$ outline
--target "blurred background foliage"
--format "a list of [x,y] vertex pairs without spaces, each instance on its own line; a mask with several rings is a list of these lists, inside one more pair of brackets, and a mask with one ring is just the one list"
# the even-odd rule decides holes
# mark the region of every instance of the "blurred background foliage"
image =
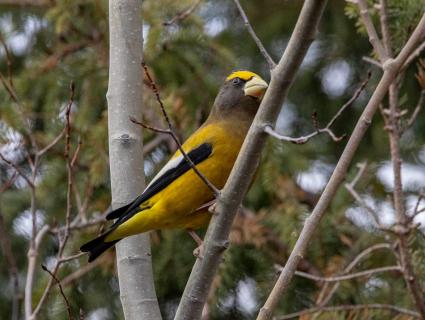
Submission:
[[[17,107],[2,86],[0,93],[0,152],[29,172],[27,158],[33,154],[29,134],[42,148],[54,139],[64,128],[64,112],[68,99],[70,82],[75,81],[75,101],[72,107],[72,147],[74,151],[80,136],[82,145],[75,172],[74,205],[73,214],[83,222],[100,216],[110,205],[107,135],[106,95],[108,79],[108,4],[100,0],[56,1],[28,0],[24,1],[0,1],[0,34],[9,51],[14,87],[21,105]],[[256,180],[245,201],[245,209],[239,214],[231,235],[232,244],[215,279],[209,300],[208,319],[253,319],[276,279],[278,266],[283,264],[296,240],[305,218],[314,205],[344,147],[345,141],[336,143],[323,134],[303,146],[269,140]],[[194,1],[144,0],[143,7],[144,54],[179,136],[183,139],[204,121],[223,78],[233,70],[248,69],[263,75],[269,81],[267,65],[248,34],[232,1],[201,1],[192,14],[169,25],[163,24],[192,6]],[[330,0],[326,9],[317,38],[312,44],[278,120],[277,131],[287,135],[298,136],[314,131],[311,116],[317,110],[319,125],[324,125],[351,96],[371,70],[372,77],[366,89],[355,103],[337,121],[333,130],[339,135],[351,132],[381,73],[377,67],[364,61],[362,57],[371,55],[372,50],[354,7],[341,1]],[[359,208],[346,190],[340,189],[317,233],[299,270],[323,276],[330,276],[343,270],[359,252],[375,244],[392,240],[374,228],[364,209]],[[83,257],[65,265],[59,273],[74,314],[83,309],[86,319],[123,319],[112,250],[90,266]],[[192,254],[195,244],[184,231],[152,232],[152,246],[156,287],[164,319],[171,319],[195,259]],[[389,193],[392,188],[388,141],[381,116],[376,116],[356,155],[355,162],[368,160],[368,171],[357,186],[361,194],[378,210],[382,220],[389,225],[395,220]],[[243,5],[255,30],[275,59],[280,57],[287,43],[303,1],[243,0]],[[42,158],[37,187],[37,212],[39,224],[63,225],[66,205],[66,171],[62,141]],[[18,177],[11,187],[0,194],[0,211],[18,265],[20,291],[24,288],[28,245],[30,235],[29,192],[24,180]],[[413,307],[401,276],[396,273],[382,273],[369,277],[342,282],[329,304],[393,303],[408,308]],[[425,120],[423,113],[402,138],[404,184],[408,194],[408,209],[416,202],[418,190],[425,188]],[[390,0],[390,23],[395,53],[399,50],[416,24],[424,9],[422,0]],[[278,313],[287,313],[314,306],[324,284],[296,277],[279,307]],[[145,131],[145,169],[148,181],[176,148],[168,138]],[[10,274],[4,251],[0,251],[0,319],[9,319],[11,312],[11,287]],[[405,73],[400,102],[409,113],[413,110],[419,97],[421,89],[414,76],[418,71],[413,63]],[[62,300],[55,288],[49,301],[42,311],[40,319],[66,319],[66,310]],[[316,319],[345,319],[349,316],[372,319],[387,319],[395,317],[390,311],[365,311],[324,314]],[[102,226],[96,226],[74,231],[66,250],[66,256],[76,253],[80,245],[95,235]],[[146,85],[143,116],[152,125],[160,126],[164,123],[152,94]],[[53,263],[58,246],[57,236],[52,232],[42,243],[38,262],[50,267]],[[390,251],[379,251],[357,266],[358,270],[394,264],[395,260]],[[424,239],[419,236],[413,238],[417,270],[424,280]],[[40,298],[49,276],[37,267],[34,295],[34,304]],[[0,181],[3,186],[14,172],[4,162],[0,162]],[[7,55],[3,46],[0,50],[0,71],[5,77],[8,73]],[[347,181],[354,177],[358,169],[352,165]],[[372,18],[379,19],[375,11]]]

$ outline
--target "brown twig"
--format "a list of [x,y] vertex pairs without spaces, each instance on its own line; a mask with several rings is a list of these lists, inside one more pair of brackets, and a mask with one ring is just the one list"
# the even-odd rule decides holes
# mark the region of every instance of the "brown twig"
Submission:
[[195,0],[194,2],[188,9],[181,12],[175,16],[171,19],[163,23],[164,26],[170,26],[177,22],[181,22],[182,21],[192,14],[196,9],[200,3],[202,1],[200,0]]
[[252,38],[256,44],[261,54],[262,54],[266,61],[270,70],[274,69],[276,66],[276,64],[273,59],[268,52],[255,32],[244,10],[239,1],[240,0],[234,0],[235,5],[236,5],[241,16],[243,20],[245,26]]
[[34,188],[34,184],[33,183],[27,175],[23,172],[19,166],[15,164],[11,161],[4,157],[2,153],[0,153],[0,159],[5,162],[8,166],[12,167],[27,183],[30,188]]
[[15,169],[15,171],[12,175],[0,188],[0,193],[2,193],[11,187],[19,176],[19,174]]
[[282,316],[276,317],[276,320],[286,320],[304,316],[310,314],[326,312],[333,312],[356,311],[372,309],[381,310],[386,310],[403,314],[416,318],[421,318],[417,312],[407,309],[392,305],[386,304],[357,304],[355,305],[344,305],[324,307],[316,307],[308,309]]
[[7,69],[9,85],[13,88],[13,83],[12,66],[12,62],[10,52],[4,40],[2,35],[0,33],[0,42],[4,49],[6,56]]
[[331,137],[333,141],[338,142],[345,138],[345,134],[339,137],[334,134],[330,128],[347,108],[351,106],[365,88],[371,76],[371,72],[368,72],[367,78],[363,81],[359,87],[352,96],[339,110],[331,119],[328,123],[325,128],[318,128],[317,121],[317,114],[313,113],[313,125],[316,130],[308,135],[295,138],[281,135],[276,132],[270,125],[265,125],[264,131],[270,135],[280,140],[285,141],[291,142],[295,144],[304,144],[308,142],[312,138],[320,134],[325,133]]
[[173,130],[171,129],[163,129],[154,127],[146,124],[137,120],[133,117],[130,117],[130,121],[136,124],[141,126],[146,129],[156,132],[170,135],[173,139],[177,145],[179,150],[183,156],[190,166],[198,176],[213,192],[216,197],[220,194],[220,190],[215,187],[199,170],[184,150],[177,136]]
[[66,128],[64,128],[59,135],[58,135],[45,147],[37,152],[37,156],[40,157],[41,157],[52,148],[62,139],[66,132]]
[[[60,266],[63,261],[61,260],[70,234],[71,226],[72,196],[73,174],[73,169],[71,164],[74,157],[70,155],[71,133],[72,128],[70,114],[71,116],[71,108],[73,104],[75,92],[75,86],[73,82],[71,82],[69,100],[66,109],[65,118],[66,122],[65,127],[65,140],[64,155],[66,160],[67,174],[68,177],[67,182],[67,196],[65,229],[63,234],[59,233],[58,235],[59,239],[59,247],[56,262],[51,272],[55,276],[58,271]],[[53,276],[49,281],[36,307],[28,319],[31,320],[35,319],[46,301],[53,286]],[[78,151],[78,146],[77,149],[75,153]]]
[[142,64],[145,74],[150,82],[151,88],[155,95],[165,120],[168,126],[168,129],[162,129],[151,126],[137,120],[133,117],[130,117],[130,121],[143,127],[147,129],[155,132],[167,134],[171,136],[177,145],[180,152],[187,162],[197,175],[208,187],[213,192],[216,198],[220,194],[220,190],[213,185],[198,169],[188,155],[184,150],[182,145],[179,140],[179,139],[175,133],[173,126],[166,111],[163,103],[160,97],[159,91],[149,72],[148,68],[143,61]]
[[63,298],[65,302],[68,316],[68,319],[71,320],[73,319],[72,314],[71,307],[69,301],[66,296],[63,290],[63,288],[60,281],[55,275],[55,274],[48,269],[45,265],[41,265],[42,269],[48,273],[54,280],[57,284],[59,288],[61,295]]

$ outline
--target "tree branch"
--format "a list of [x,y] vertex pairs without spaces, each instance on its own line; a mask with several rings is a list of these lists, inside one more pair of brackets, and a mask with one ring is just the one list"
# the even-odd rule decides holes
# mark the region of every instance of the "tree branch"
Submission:
[[270,70],[273,70],[276,66],[276,64],[256,34],[250,23],[248,18],[242,6],[241,5],[239,0],[234,0],[235,5],[236,5],[241,16],[243,20],[245,26],[252,38],[256,44],[261,54],[262,54],[266,61]]
[[276,317],[276,320],[283,320],[292,319],[297,317],[301,317],[305,315],[316,313],[329,312],[357,311],[364,310],[372,309],[381,310],[386,310],[403,314],[416,318],[421,319],[420,315],[416,312],[411,310],[388,304],[358,304],[356,305],[346,305],[323,307],[316,307],[289,314],[284,316]]
[[277,306],[283,293],[286,291],[300,260],[305,254],[308,244],[312,237],[320,221],[333,198],[344,179],[349,166],[364,135],[372,121],[372,117],[376,112],[389,87],[396,77],[401,67],[404,63],[409,55],[415,50],[425,30],[425,16],[424,14],[418,25],[396,59],[389,59],[383,62],[384,73],[367,105],[355,127],[353,132],[338,162],[330,179],[311,214],[306,220],[302,230],[293,250],[281,274],[257,319],[260,320],[270,319],[274,310]]
[[364,26],[366,27],[367,33],[369,37],[369,40],[373,47],[375,52],[378,56],[381,63],[387,60],[388,56],[384,47],[378,35],[371,18],[369,14],[368,6],[366,0],[356,0]]
[[322,277],[300,271],[295,271],[295,275],[315,281],[324,282],[338,282],[352,279],[361,277],[370,276],[374,274],[379,273],[391,271],[395,271],[402,272],[401,266],[387,266],[385,267],[380,267],[353,273],[339,276],[326,277]]
[[65,302],[66,307],[67,311],[68,318],[69,320],[73,320],[70,303],[65,294],[63,290],[63,288],[59,279],[44,265],[42,265],[42,269],[48,273],[54,280],[57,284],[59,288],[61,296],[62,296]]
[[178,14],[168,21],[164,22],[163,23],[164,26],[168,26],[172,25],[177,22],[179,22],[185,19],[193,13],[199,5],[201,1],[202,0],[195,0],[195,2],[186,10]]
[[[143,74],[140,69],[143,39],[141,13],[141,1],[135,0],[109,0],[109,22],[110,48],[109,79],[107,96],[108,108],[109,147],[112,205],[112,210],[127,204],[143,192],[145,185],[141,128],[129,122],[129,116],[139,117],[142,111]],[[121,301],[126,320],[147,319],[157,320],[161,318],[153,281],[149,234],[145,233],[122,239],[116,246],[118,275]]]
[[[380,243],[371,246],[362,251],[346,266],[341,274],[343,275],[346,274],[355,268],[358,263],[373,252],[377,250],[388,249],[392,251],[392,246],[387,243]],[[328,284],[325,284],[322,289],[318,296],[317,301],[317,306],[325,306],[330,300],[335,292],[338,288],[340,284],[338,281],[337,283],[333,284],[332,288],[328,291]]]
[[326,3],[326,0],[306,0],[304,4],[295,28],[284,53],[278,65],[271,72],[271,79],[270,84],[252,125],[248,133],[229,178],[217,201],[214,214],[206,235],[204,243],[204,256],[196,260],[175,316],[175,320],[182,320],[199,319],[208,294],[210,286],[220,262],[223,252],[229,244],[228,237],[234,217],[249,186],[260,159],[261,151],[266,141],[267,136],[264,132],[264,126],[269,125],[273,126],[296,73],[316,33],[317,27]]

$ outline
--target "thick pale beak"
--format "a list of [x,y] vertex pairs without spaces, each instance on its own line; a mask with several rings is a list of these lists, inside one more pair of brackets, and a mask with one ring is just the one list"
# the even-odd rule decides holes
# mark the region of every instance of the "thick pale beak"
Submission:
[[254,97],[260,99],[262,98],[268,86],[268,85],[265,81],[260,78],[254,76],[253,78],[245,83],[244,90],[245,95]]

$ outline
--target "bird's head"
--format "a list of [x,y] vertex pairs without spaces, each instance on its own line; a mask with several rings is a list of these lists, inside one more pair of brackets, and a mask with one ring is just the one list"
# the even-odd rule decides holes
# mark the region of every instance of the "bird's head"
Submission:
[[244,118],[248,120],[252,120],[256,112],[268,85],[260,76],[250,71],[235,71],[227,77],[218,94],[215,100],[212,115],[216,117],[225,118],[233,117]]

